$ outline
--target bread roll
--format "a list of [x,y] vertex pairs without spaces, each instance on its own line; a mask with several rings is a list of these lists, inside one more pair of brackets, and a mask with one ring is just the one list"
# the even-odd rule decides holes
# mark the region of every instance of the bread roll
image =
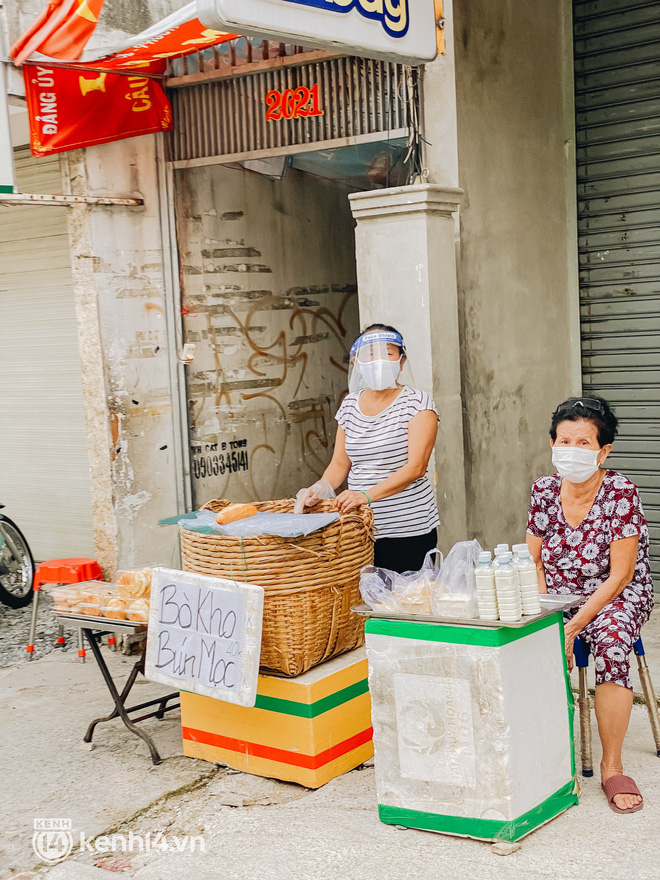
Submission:
[[256,515],[258,511],[255,505],[247,503],[237,503],[235,504],[230,504],[217,514],[216,519],[218,523],[224,525],[242,519]]
[[82,602],[78,605],[78,613],[88,616],[97,617],[102,616],[100,600],[91,600],[89,599]]
[[109,618],[121,620],[126,619],[126,602],[120,598],[115,598],[109,600],[106,606],[102,610],[103,616]]
[[152,569],[145,569],[134,571],[127,571],[122,574],[117,581],[119,594],[121,598],[128,602],[141,598],[149,596],[151,587],[152,573]]
[[129,620],[139,622],[147,622],[149,615],[149,601],[145,599],[137,599],[128,608],[126,613]]

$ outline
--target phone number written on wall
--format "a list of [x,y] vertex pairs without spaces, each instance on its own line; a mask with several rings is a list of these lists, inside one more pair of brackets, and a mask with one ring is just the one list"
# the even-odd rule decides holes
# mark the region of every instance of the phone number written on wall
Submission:
[[192,464],[193,476],[197,479],[249,470],[249,463],[246,439],[237,440],[219,443],[205,443],[202,448],[192,448]]

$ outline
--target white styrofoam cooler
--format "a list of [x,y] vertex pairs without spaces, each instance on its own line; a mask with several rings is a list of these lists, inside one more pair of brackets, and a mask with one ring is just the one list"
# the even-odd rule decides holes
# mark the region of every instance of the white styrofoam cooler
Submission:
[[379,814],[383,822],[484,839],[517,840],[577,802],[573,740],[573,701],[564,657],[562,616],[560,612],[518,628],[486,628],[370,618],[366,630]]

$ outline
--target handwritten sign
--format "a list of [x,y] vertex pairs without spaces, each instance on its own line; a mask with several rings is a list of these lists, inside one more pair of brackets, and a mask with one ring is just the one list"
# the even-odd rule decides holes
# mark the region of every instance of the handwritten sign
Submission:
[[148,679],[175,687],[245,706],[253,706],[255,702],[260,655],[264,590],[254,585],[165,568],[154,568],[153,573],[145,674]]

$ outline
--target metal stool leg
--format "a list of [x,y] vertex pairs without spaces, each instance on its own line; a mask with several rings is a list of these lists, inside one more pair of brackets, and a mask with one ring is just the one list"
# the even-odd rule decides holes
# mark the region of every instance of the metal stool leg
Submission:
[[40,592],[40,585],[35,582],[33,589],[33,598],[31,620],[29,634],[29,640],[26,649],[29,661],[33,658],[36,633],[38,607]]
[[574,658],[579,674],[579,696],[578,703],[580,719],[580,733],[582,772],[583,777],[593,777],[593,771],[591,725],[591,707],[588,689],[587,672],[589,660],[589,646],[579,635],[574,642]]
[[591,710],[587,679],[587,667],[579,667],[579,701],[580,731],[582,774],[585,777],[593,777],[592,745],[591,730]]
[[78,656],[81,662],[85,662],[86,653],[84,645],[84,638],[82,629],[78,629]]
[[633,647],[637,658],[639,675],[648,713],[651,728],[655,743],[657,756],[660,757],[660,718],[658,710],[656,694],[654,690],[649,671],[641,638],[639,638]]
[[56,647],[65,647],[64,627],[61,623],[58,628],[58,635],[56,641]]

